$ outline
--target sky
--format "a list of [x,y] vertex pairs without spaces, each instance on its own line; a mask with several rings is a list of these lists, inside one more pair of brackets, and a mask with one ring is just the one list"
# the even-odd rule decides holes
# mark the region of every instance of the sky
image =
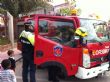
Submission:
[[106,21],[110,19],[110,0],[76,0],[77,2],[77,7],[80,8],[81,8],[82,12],[81,16],[82,14],[82,16],[86,16],[90,14],[95,13],[100,16],[101,19],[106,20]]
[[[110,0],[76,0],[77,2],[76,3],[78,8],[81,8],[82,12],[81,16],[86,16],[90,14],[95,13],[100,16],[101,19],[106,20],[110,19]],[[64,3],[65,0],[52,0],[54,1],[54,5]]]

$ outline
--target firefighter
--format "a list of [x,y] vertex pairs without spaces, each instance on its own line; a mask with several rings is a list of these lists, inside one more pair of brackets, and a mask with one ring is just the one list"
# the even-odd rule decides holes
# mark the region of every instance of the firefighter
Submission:
[[[78,44],[82,44],[80,46],[84,45],[82,46],[86,45],[85,44],[83,40],[83,38],[87,36],[87,32],[85,28],[81,27],[80,27],[76,29],[76,31],[72,29],[69,29],[69,31],[68,35],[69,33],[68,37],[69,35],[68,40],[64,45],[66,45],[70,47],[74,48],[78,46]],[[63,34],[66,35],[68,34]]]
[[81,27],[80,27],[76,29],[75,33],[75,37],[79,38],[80,39],[79,42],[81,45],[85,45],[83,43],[83,38],[87,36],[87,30],[85,28]]
[[87,36],[87,31],[84,27],[80,27],[76,29],[75,33],[80,36],[83,37]]
[[30,74],[29,73],[30,77],[30,82],[36,82],[35,78],[36,66],[34,63],[34,27],[32,22],[30,21],[24,23],[25,30],[22,31],[19,37],[19,39],[22,45],[22,49],[23,63],[23,67],[22,65],[23,69],[22,74],[23,82],[29,82],[28,79],[28,71]]

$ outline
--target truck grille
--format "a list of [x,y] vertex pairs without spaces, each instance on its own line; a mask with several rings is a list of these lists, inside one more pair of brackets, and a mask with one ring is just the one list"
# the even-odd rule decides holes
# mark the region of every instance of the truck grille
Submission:
[[92,57],[91,62],[103,62],[107,60],[107,56],[103,56],[105,57],[97,58],[93,58]]

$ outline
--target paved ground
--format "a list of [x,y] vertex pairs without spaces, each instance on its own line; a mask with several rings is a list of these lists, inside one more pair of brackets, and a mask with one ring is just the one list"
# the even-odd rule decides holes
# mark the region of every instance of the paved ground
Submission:
[[[15,48],[12,50],[14,50],[15,60],[18,60],[21,56],[21,54],[20,56],[21,52]],[[7,51],[3,52],[0,51],[0,62],[4,59],[8,58]]]
[[[74,77],[63,79],[60,80],[60,82],[110,82],[110,71],[109,71],[107,72],[106,73],[106,74],[102,76],[97,77],[99,78],[95,78],[84,80],[78,79]],[[35,82],[49,82],[47,78],[48,78],[47,70],[45,70],[37,69],[36,73],[36,77],[37,81]],[[16,74],[17,80],[18,82],[22,82],[22,75],[21,77],[22,73],[22,61],[18,61],[20,62],[17,62]]]
[[[73,77],[64,79],[61,79],[60,82],[110,82],[110,71],[106,72],[107,73],[103,76],[98,77],[100,78],[95,78],[84,80],[78,79]],[[41,70],[37,69],[36,73],[36,77],[37,81],[35,82],[49,82],[47,78],[48,78],[48,75],[46,70]],[[22,60],[21,60],[16,63],[17,68],[16,66],[16,71],[15,74],[16,72],[17,82],[22,82]],[[6,55],[7,51],[3,52],[0,52],[0,61],[1,61],[6,58],[8,58],[7,53]],[[15,52],[15,58],[17,61],[20,57],[21,59],[21,55],[18,54],[22,53],[15,48],[14,50]]]

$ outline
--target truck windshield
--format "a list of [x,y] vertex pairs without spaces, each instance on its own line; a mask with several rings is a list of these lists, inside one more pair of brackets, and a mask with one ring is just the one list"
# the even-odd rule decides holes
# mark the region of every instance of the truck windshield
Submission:
[[99,20],[88,19],[84,18],[80,18],[81,27],[82,27],[87,29],[88,36],[83,39],[87,40],[89,42],[104,42],[109,40],[108,32],[106,22]]

